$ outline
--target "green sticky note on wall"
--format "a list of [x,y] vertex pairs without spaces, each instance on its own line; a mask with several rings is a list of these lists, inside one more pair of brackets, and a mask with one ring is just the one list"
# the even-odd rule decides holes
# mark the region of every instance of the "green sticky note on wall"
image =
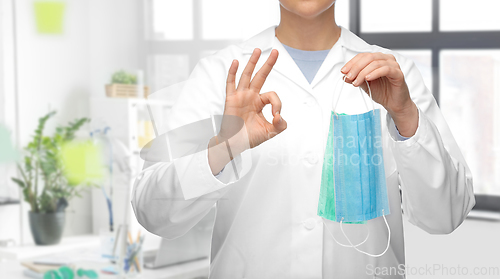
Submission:
[[38,33],[45,34],[63,34],[63,20],[65,8],[65,3],[58,1],[35,1],[34,4],[36,23]]
[[0,163],[6,163],[15,161],[19,158],[19,154],[18,153],[15,149],[13,145],[11,140],[11,136],[8,130],[2,126],[0,126]]
[[64,167],[64,172],[65,176],[72,185],[77,185],[90,180],[100,180],[103,176],[103,163],[101,149],[90,141],[72,141],[63,145],[61,149],[61,160]]

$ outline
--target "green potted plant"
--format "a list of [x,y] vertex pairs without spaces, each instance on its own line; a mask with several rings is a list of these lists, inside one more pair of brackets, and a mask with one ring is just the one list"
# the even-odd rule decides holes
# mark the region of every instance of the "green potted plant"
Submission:
[[38,126],[31,142],[24,148],[25,154],[24,160],[18,164],[20,178],[11,178],[15,183],[19,185],[22,190],[25,201],[30,204],[29,221],[31,230],[34,240],[37,245],[48,245],[60,243],[65,221],[65,209],[68,205],[68,201],[75,196],[79,196],[82,191],[91,186],[90,182],[77,184],[73,183],[66,178],[64,170],[64,165],[60,157],[61,147],[66,143],[73,141],[76,133],[85,123],[89,122],[89,118],[81,118],[69,123],[67,126],[58,126],[53,136],[48,136],[44,135],[44,130],[46,123],[51,117],[55,115],[55,112],[51,112],[39,119]]
[[[138,76],[127,72],[123,70],[121,70],[116,72],[112,75],[111,84],[107,84],[105,88],[106,88],[106,94],[108,97],[130,98],[141,97],[138,93]],[[148,86],[144,86],[143,92],[146,99],[150,91]]]

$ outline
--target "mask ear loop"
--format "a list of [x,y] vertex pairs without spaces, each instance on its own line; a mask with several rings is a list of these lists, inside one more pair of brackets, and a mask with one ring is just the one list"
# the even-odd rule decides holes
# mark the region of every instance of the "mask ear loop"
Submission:
[[390,245],[391,233],[390,228],[388,224],[387,220],[384,214],[384,210],[382,208],[382,215],[386,225],[388,232],[388,238],[387,245],[385,249],[382,253],[375,255],[368,253],[357,248],[358,245],[353,245],[352,243],[345,233],[342,226],[342,222],[344,218],[342,216],[342,219],[340,223],[340,226],[341,230],[345,237],[351,245],[350,247],[354,248],[356,250],[361,253],[362,253],[371,257],[379,257],[385,254],[387,251]]
[[[346,76],[345,75],[341,77],[343,81],[338,81],[342,84],[341,85],[340,91],[337,98],[335,102],[333,102],[335,99],[332,100],[332,109],[334,113],[334,114],[338,119],[338,116],[336,112],[336,108],[339,102],[344,85],[346,83],[345,80]],[[366,85],[367,83],[368,91],[369,95],[372,102],[372,111],[374,111],[374,102],[372,96],[371,89],[369,83],[365,80]],[[367,110],[370,110],[366,101],[364,97],[364,92],[362,88],[358,87],[360,91],[361,97],[364,103]],[[336,92],[336,89],[338,85],[338,82],[335,87],[334,92]]]
[[[326,229],[337,244],[343,247],[351,248],[352,247],[357,247],[365,243],[368,239],[370,235],[369,229],[366,238],[360,243],[356,245],[353,246],[352,243],[349,245],[343,244],[338,241],[334,236],[333,234],[328,228],[324,220],[324,218],[322,218],[322,221]],[[349,239],[348,240],[349,242]]]
[[[367,85],[369,96],[372,102],[372,108],[373,114],[375,109],[374,106],[374,102],[372,96],[371,89],[368,81],[365,80],[366,85]],[[368,106],[364,97],[364,92],[360,85],[359,89],[362,96],[361,96],[364,102],[366,107],[368,111],[369,110]]]
[[340,81],[338,81],[335,87],[334,92],[336,92],[337,87],[340,82],[341,86],[340,91],[336,100],[336,102],[334,98],[332,100],[332,110],[334,113],[335,117],[339,118],[336,112],[336,108],[340,99],[340,96],[343,90],[343,89],[345,82],[345,76],[346,75],[342,76]]

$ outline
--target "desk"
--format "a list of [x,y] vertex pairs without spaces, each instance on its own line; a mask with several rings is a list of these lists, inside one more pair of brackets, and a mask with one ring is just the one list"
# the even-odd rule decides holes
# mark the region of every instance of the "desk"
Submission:
[[[466,219],[455,231],[447,235],[432,235],[409,223],[404,216],[405,251],[406,257],[406,266],[411,268],[414,272],[409,272],[407,278],[412,279],[434,278],[443,279],[469,278],[472,279],[500,279],[500,222],[470,219]],[[492,268],[484,275],[473,275],[459,276],[444,273],[447,266],[449,271],[458,266],[468,269],[469,272],[474,272],[474,268]],[[434,275],[426,274],[426,272],[419,273],[415,268],[430,267],[434,268],[434,264],[438,270]]]
[[[207,277],[209,269],[207,260],[198,260],[200,261],[195,261],[153,270],[149,269],[144,269],[141,278],[148,279],[182,279],[205,278]],[[17,279],[27,279],[31,278],[23,275],[24,268],[18,261],[10,260],[6,260],[1,262],[0,263],[0,273],[2,278]],[[92,263],[81,263],[82,267],[93,268],[99,267]],[[104,275],[99,272],[99,279],[117,278],[117,276]]]
[[[414,268],[424,267],[428,265],[440,264],[444,267],[466,267],[472,272],[474,267],[495,267],[500,269],[500,261],[498,256],[500,249],[500,222],[495,222],[466,219],[458,229],[449,235],[431,235],[410,223],[404,218],[406,260],[407,267]],[[207,259],[179,265],[153,270],[144,269],[143,278],[152,279],[189,279],[207,276],[209,268]],[[0,273],[2,277],[11,279],[26,278],[22,274],[24,269],[17,260],[10,259],[0,262]],[[494,274],[478,276],[457,276],[442,274],[427,275],[409,273],[407,279],[434,278],[465,278],[496,279],[500,278],[500,274]]]
[[[81,251],[85,254],[94,251],[94,257],[99,259],[99,236],[80,236],[78,237],[71,237],[63,239],[60,245],[48,246],[41,246],[27,245],[23,247],[0,248],[0,278],[21,279],[30,278],[23,275],[23,272],[26,268],[20,264],[20,261],[28,260],[52,254],[67,253],[78,253]],[[143,269],[142,278],[149,279],[183,279],[204,278],[208,277],[209,267],[208,259],[199,260],[152,270],[150,269]],[[99,270],[111,264],[104,261],[87,261],[83,260],[74,264],[79,268]],[[115,276],[105,275],[99,272],[99,278],[104,279],[118,278]]]

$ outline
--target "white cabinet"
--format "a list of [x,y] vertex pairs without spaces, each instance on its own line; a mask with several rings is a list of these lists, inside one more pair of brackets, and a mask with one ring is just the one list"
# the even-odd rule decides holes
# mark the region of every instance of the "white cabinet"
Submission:
[[[122,142],[130,152],[130,156],[125,160],[132,173],[129,178],[126,173],[121,173],[115,163],[113,166],[113,188],[112,201],[114,225],[115,232],[120,224],[128,223],[131,230],[132,234],[136,234],[140,228],[143,233],[147,232],[137,221],[133,212],[130,200],[134,179],[142,169],[143,165],[143,161],[140,157],[141,145],[146,144],[146,138],[153,138],[154,136],[151,120],[149,114],[150,111],[154,111],[156,117],[160,117],[169,107],[168,103],[157,101],[148,101],[144,99],[120,98],[101,98],[91,100],[91,126],[93,130],[98,129],[110,128],[109,132],[112,137]],[[92,190],[92,207],[93,233],[98,235],[101,230],[109,230],[109,217],[107,205],[102,189],[98,188]],[[146,250],[149,245],[157,245],[160,238],[149,233],[145,240]],[[110,193],[109,180],[104,186],[106,193]]]

